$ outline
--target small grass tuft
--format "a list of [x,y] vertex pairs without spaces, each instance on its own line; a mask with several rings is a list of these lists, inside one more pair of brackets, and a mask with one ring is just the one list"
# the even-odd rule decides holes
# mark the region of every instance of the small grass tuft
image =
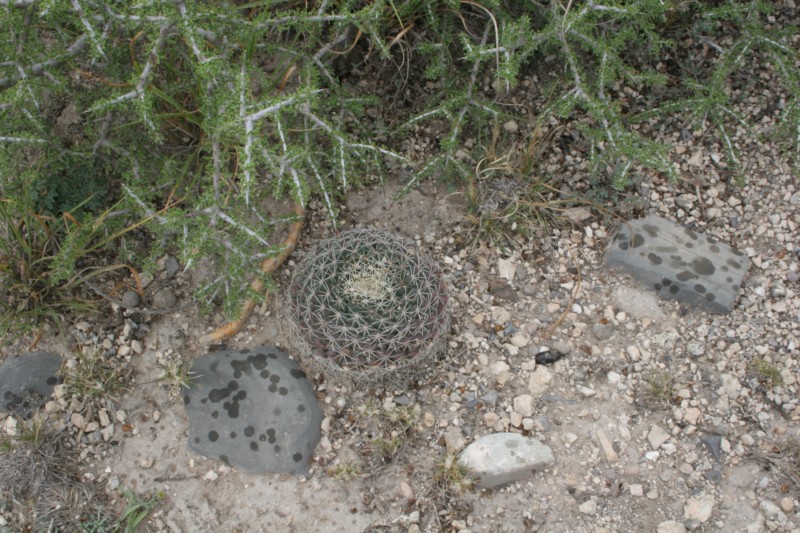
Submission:
[[119,364],[105,356],[98,349],[82,348],[74,366],[67,365],[63,371],[63,377],[67,395],[82,400],[97,402],[106,399],[117,399],[127,388],[128,370],[124,364]]
[[137,495],[132,491],[127,489],[123,489],[122,493],[127,502],[113,531],[128,533],[133,533],[138,531],[139,527],[155,507],[159,505],[164,498],[165,495],[161,492],[142,498]]
[[460,463],[456,454],[446,453],[439,461],[436,465],[433,477],[434,483],[440,492],[449,497],[460,497],[470,490],[476,485],[477,479],[469,472],[468,468]]
[[639,400],[643,406],[651,408],[667,408],[673,403],[675,394],[675,385],[674,378],[670,372],[666,371],[655,371],[644,377],[640,390]]
[[348,462],[337,464],[327,469],[328,475],[340,481],[346,482],[355,480],[362,476],[362,471],[360,466],[357,463]]
[[763,357],[756,357],[751,360],[748,366],[751,375],[755,377],[761,385],[769,389],[779,386],[783,384],[783,379],[780,371],[780,367],[776,364]]

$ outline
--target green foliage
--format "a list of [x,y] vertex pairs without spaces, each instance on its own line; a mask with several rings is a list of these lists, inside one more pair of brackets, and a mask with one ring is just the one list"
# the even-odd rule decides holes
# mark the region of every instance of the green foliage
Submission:
[[122,493],[127,502],[113,530],[122,533],[134,533],[139,530],[139,527],[155,507],[159,505],[164,498],[164,494],[160,492],[145,498],[141,498],[131,491],[123,488]]
[[[167,250],[176,250],[186,265],[210,258],[219,270],[196,290],[201,304],[223,303],[229,311],[250,294],[244,279],[258,274],[260,261],[278,253],[279,228],[291,219],[278,204],[288,201],[306,206],[313,196],[334,219],[341,195],[366,182],[381,179],[391,164],[412,167],[408,188],[427,176],[466,177],[474,170],[454,155],[467,135],[486,142],[491,125],[509,117],[501,97],[529,72],[542,74],[550,105],[533,113],[538,121],[572,121],[587,141],[597,186],[624,189],[643,166],[674,175],[667,151],[639,127],[643,121],[679,113],[687,121],[713,127],[734,168],[739,158],[733,132],[748,125],[735,112],[734,85],[755,66],[770,65],[784,85],[775,89],[783,107],[779,139],[795,157],[800,157],[797,51],[789,36],[768,26],[769,3],[760,1],[638,0],[515,2],[456,0],[433,2],[419,0],[319,2],[170,2],[30,0],[0,4],[0,76],[0,196],[15,207],[0,223],[6,230],[28,217],[64,227],[34,229],[51,248],[39,255],[40,277],[56,288],[73,278],[79,261],[100,250],[125,257],[127,229],[143,227],[155,236],[149,257],[139,257],[137,266],[150,265]],[[391,149],[419,125],[430,125],[439,132],[440,151],[427,160],[413,161]],[[364,111],[390,102],[392,94],[406,106],[397,110],[400,127],[391,131]],[[14,266],[17,256],[4,256],[4,264]],[[64,212],[81,224],[69,226]]]

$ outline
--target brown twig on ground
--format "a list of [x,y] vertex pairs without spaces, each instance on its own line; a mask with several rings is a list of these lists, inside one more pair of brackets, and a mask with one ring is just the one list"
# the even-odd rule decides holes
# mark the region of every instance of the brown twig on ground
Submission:
[[[264,259],[261,264],[261,271],[266,274],[272,273],[278,269],[293,251],[297,245],[304,221],[305,212],[300,203],[295,203],[295,213],[299,218],[290,227],[286,238],[283,243],[283,251],[277,256]],[[244,303],[240,312],[240,316],[237,320],[229,322],[211,333],[203,336],[199,340],[199,344],[208,344],[226,339],[238,333],[247,321],[255,306],[255,301],[251,298]],[[264,288],[264,283],[259,277],[251,281],[251,289],[256,292],[262,292]],[[267,293],[267,302],[271,296]]]

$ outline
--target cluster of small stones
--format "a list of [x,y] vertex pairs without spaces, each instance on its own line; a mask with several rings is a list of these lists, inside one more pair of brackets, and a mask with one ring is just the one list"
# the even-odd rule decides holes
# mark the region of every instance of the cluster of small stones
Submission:
[[[55,385],[52,397],[37,416],[46,417],[52,430],[69,432],[71,441],[79,448],[78,457],[85,480],[98,482],[111,493],[121,485],[118,476],[109,469],[100,468],[112,455],[112,446],[117,446],[121,440],[139,435],[139,421],[158,424],[163,416],[158,406],[136,414],[136,419],[124,409],[119,408],[119,399],[112,398],[98,390],[98,399],[82,398],[68,393],[68,382]],[[176,368],[181,361],[180,356],[170,349],[154,350],[155,346],[147,346],[150,323],[155,315],[138,313],[113,304],[110,320],[92,322],[85,320],[73,323],[68,332],[72,339],[70,346],[75,349],[64,355],[64,371],[68,373],[79,365],[82,355],[98,357],[122,373],[133,366],[133,359],[142,357],[148,348],[154,351],[153,373],[145,381],[157,380],[160,376],[160,369],[171,367]],[[165,310],[175,306],[177,299],[171,287],[178,272],[177,263],[173,257],[166,256],[159,261],[157,279],[171,280],[168,286],[160,288],[153,298],[147,302],[153,310]],[[14,436],[19,433],[21,421],[13,414],[6,417],[2,424],[3,433]],[[141,308],[143,304],[135,291],[126,291],[119,300],[127,307]],[[153,457],[141,459],[139,467],[151,468],[155,462]],[[180,334],[188,334],[190,325],[186,320],[179,325]],[[144,275],[139,279],[146,290],[154,279]],[[137,378],[133,376],[127,386],[135,386]]]

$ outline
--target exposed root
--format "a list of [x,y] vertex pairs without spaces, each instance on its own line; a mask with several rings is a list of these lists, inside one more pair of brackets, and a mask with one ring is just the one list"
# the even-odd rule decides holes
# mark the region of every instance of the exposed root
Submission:
[[[277,256],[264,259],[261,264],[262,273],[268,274],[277,270],[294,250],[297,244],[304,222],[305,211],[299,203],[295,203],[295,213],[299,218],[291,225],[286,238],[283,243],[283,251]],[[221,341],[234,335],[240,331],[249,318],[255,306],[255,301],[249,298],[243,305],[238,319],[222,326],[213,332],[205,335],[199,339],[199,343],[203,345]],[[252,291],[259,292],[264,291],[264,282],[258,278],[251,282]],[[265,294],[268,302],[272,295]]]

